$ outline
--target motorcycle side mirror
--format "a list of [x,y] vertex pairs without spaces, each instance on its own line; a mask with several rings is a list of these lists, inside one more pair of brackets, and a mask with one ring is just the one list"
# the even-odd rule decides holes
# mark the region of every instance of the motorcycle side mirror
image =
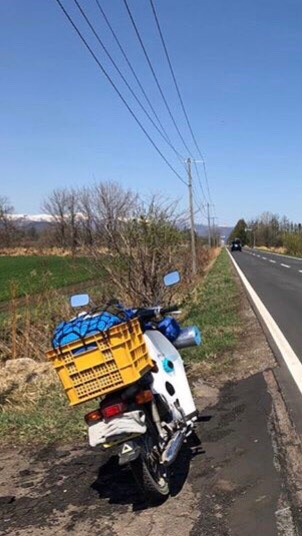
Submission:
[[88,294],[77,294],[79,295],[75,295],[71,296],[70,301],[70,303],[73,308],[82,307],[89,304],[90,300],[90,298]]
[[167,287],[172,286],[180,282],[180,275],[178,271],[174,271],[166,274],[165,275],[163,279],[164,283],[165,286]]

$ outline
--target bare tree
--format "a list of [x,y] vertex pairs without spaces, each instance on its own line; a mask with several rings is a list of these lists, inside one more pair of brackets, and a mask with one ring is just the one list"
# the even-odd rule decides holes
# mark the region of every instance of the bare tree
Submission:
[[18,229],[16,223],[13,218],[14,208],[10,204],[8,199],[4,196],[0,196],[0,244],[4,247],[11,247],[16,240],[18,233]]
[[78,192],[74,189],[68,189],[67,188],[54,190],[43,203],[43,211],[51,215],[52,217],[55,240],[58,246],[64,248],[70,247],[73,254],[78,244],[79,218],[79,211]]
[[125,191],[117,182],[101,182],[93,188],[95,223],[95,228],[99,241],[104,241],[108,248],[112,247],[115,241],[115,236],[118,231],[120,225],[129,220],[132,216],[137,204],[138,196],[129,189]]
[[118,288],[122,296],[126,296],[132,302],[147,305],[159,303],[165,295],[165,289],[163,283],[163,274],[177,266],[183,268],[186,262],[188,243],[185,239],[184,233],[180,230],[179,217],[176,212],[176,205],[162,202],[154,196],[149,203],[141,203],[133,212],[132,217],[122,222],[111,236],[111,251],[114,252],[114,257],[105,263],[105,268],[116,288]]
[[94,200],[93,189],[85,187],[78,192],[78,199],[80,215],[81,215],[80,222],[81,244],[90,247],[93,245],[94,237],[95,225]]
[[78,245],[79,233],[79,197],[78,192],[74,189],[70,189],[67,193],[67,210],[68,232],[68,241],[71,248],[72,254],[74,254]]
[[67,197],[67,193],[66,189],[57,189],[52,192],[44,202],[42,207],[43,211],[51,216],[53,221],[53,225],[54,233],[57,244],[61,247],[66,247],[67,243],[67,204],[68,202]]
[[[177,213],[177,206],[175,202],[171,203],[154,196],[147,202],[140,200],[137,194],[128,189],[123,189],[117,182],[106,182],[95,185],[92,189],[84,189],[79,192],[79,203],[81,215],[81,228],[84,242],[88,248],[89,254],[93,260],[93,272],[104,273],[104,268],[107,275],[107,284],[118,290],[121,297],[132,302],[147,304],[159,302],[165,291],[162,278],[165,272],[178,266],[184,275],[189,272],[187,260],[188,248],[187,234],[183,231],[185,223],[182,216]],[[108,255],[104,256],[101,248],[102,244],[106,246]]]

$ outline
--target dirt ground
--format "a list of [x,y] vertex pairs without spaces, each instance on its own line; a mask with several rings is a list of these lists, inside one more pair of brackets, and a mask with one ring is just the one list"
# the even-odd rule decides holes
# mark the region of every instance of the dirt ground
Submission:
[[228,376],[210,379],[209,385],[204,383],[196,366],[189,372],[198,407],[202,412],[202,419],[197,428],[197,434],[201,442],[201,449],[194,450],[191,445],[185,446],[172,470],[171,496],[163,505],[151,509],[143,502],[128,468],[119,469],[116,456],[110,456],[89,448],[85,440],[76,445],[42,447],[34,450],[16,445],[2,450],[0,458],[0,534],[19,536],[81,535],[102,536],[158,536],[164,534],[171,536],[251,536],[259,533],[268,536],[291,536],[299,534],[299,527],[284,465],[284,453],[276,435],[275,416],[272,399],[265,376],[276,364],[262,331],[242,290],[241,307],[244,324],[244,334],[236,350],[234,367]]

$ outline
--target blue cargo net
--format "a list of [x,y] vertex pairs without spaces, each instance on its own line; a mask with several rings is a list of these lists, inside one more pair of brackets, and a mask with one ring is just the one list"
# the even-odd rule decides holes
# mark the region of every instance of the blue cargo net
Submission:
[[136,315],[133,309],[125,309],[121,304],[117,304],[114,306],[115,312],[112,312],[107,309],[96,311],[92,313],[82,313],[70,320],[61,322],[55,329],[52,341],[52,345],[54,349],[79,340],[82,340],[84,346],[87,350],[87,345],[84,343],[86,338],[96,334],[105,333],[112,327],[131,320]]

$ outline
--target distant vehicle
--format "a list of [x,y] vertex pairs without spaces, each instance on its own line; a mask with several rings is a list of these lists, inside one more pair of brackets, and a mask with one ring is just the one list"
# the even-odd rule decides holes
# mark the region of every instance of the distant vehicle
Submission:
[[241,251],[242,249],[242,245],[240,239],[236,239],[232,241],[231,246],[231,251]]

